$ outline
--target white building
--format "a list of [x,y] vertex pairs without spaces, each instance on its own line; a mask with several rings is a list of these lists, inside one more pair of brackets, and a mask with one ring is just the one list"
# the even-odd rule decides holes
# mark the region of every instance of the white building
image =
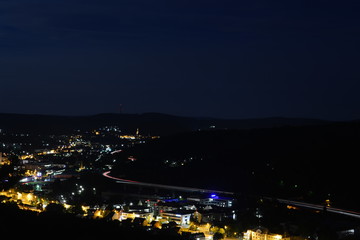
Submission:
[[161,212],[160,215],[161,218],[169,221],[173,221],[182,226],[186,226],[190,224],[190,220],[191,214],[190,212]]

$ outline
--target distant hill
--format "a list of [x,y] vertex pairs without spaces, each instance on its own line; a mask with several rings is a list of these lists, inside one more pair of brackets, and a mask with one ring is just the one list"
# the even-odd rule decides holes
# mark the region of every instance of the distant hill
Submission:
[[93,129],[109,125],[117,125],[125,132],[134,132],[139,127],[142,134],[163,135],[168,135],[176,133],[200,130],[213,129],[244,129],[267,128],[290,126],[320,125],[329,123],[328,121],[312,119],[290,118],[274,118],[252,119],[227,119],[207,118],[185,117],[169,115],[158,113],[130,114],[102,114],[87,116],[66,116],[44,115],[16,114],[10,114],[4,113],[0,115],[0,129],[18,132],[28,132],[52,134],[64,133],[78,129],[84,130]]
[[[111,170],[113,174],[129,179],[147,182],[154,182],[186,186],[194,186],[212,189],[217,189],[274,196],[320,203],[329,198],[336,206],[351,209],[360,209],[358,205],[360,199],[356,194],[354,187],[358,181],[358,162],[360,158],[360,122],[336,123],[320,125],[256,129],[200,131],[183,133],[170,136],[165,136],[155,141],[125,149],[119,156],[118,166]],[[128,156],[133,156],[138,160],[134,162],[127,161]]]

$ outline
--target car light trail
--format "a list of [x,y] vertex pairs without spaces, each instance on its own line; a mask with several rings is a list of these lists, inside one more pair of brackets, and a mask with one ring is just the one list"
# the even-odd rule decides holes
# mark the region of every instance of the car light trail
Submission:
[[223,191],[215,190],[204,189],[188,187],[175,186],[169,185],[158,184],[141,182],[130,180],[114,177],[109,175],[110,173],[110,171],[108,171],[101,174],[105,177],[115,180],[119,183],[125,184],[129,184],[145,186],[157,188],[161,188],[168,189],[183,191],[192,192],[198,192],[213,193],[217,193],[230,195],[234,195],[234,193],[232,192]]
[[131,183],[141,183],[139,182],[130,180],[124,179],[113,177],[109,175],[110,171],[106,171],[108,172],[104,172],[103,175],[104,176],[111,179],[115,180],[120,181]]

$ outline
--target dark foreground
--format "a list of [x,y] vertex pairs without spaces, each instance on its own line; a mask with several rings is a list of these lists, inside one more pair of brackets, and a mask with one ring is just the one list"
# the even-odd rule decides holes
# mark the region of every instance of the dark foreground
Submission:
[[61,214],[53,212],[44,212],[39,214],[35,212],[20,210],[15,206],[0,204],[0,223],[2,235],[16,236],[17,239],[26,238],[32,238],[36,236],[51,238],[53,237],[58,239],[63,238],[67,238],[74,239],[78,238],[85,239],[104,239],[116,237],[118,239],[141,239],[158,240],[167,239],[171,240],[180,239],[178,235],[174,231],[148,232],[144,229],[139,227],[120,225],[118,221],[113,221],[86,219],[79,218],[73,215],[65,214]]

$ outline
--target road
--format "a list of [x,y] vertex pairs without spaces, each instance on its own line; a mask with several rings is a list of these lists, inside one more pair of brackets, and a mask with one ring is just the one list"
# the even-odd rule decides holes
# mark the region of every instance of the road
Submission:
[[[118,183],[125,184],[129,184],[143,186],[173,190],[188,192],[193,192],[214,193],[232,195],[234,195],[234,192],[221,191],[217,190],[213,190],[197,188],[187,187],[176,186],[160,184],[148,183],[141,182],[125,179],[110,176],[110,171],[108,171],[103,173],[103,176],[117,181]],[[276,199],[278,202],[297,207],[312,209],[319,210],[324,210],[325,206],[321,205],[295,201],[283,199]],[[360,213],[358,212],[347,210],[331,207],[326,207],[326,211],[338,214],[349,216],[351,217],[360,218]],[[266,198],[270,200],[274,200],[274,198]]]
[[223,194],[230,195],[234,195],[234,192],[221,191],[217,190],[213,190],[197,188],[187,187],[176,186],[160,184],[150,183],[141,182],[125,179],[110,176],[110,171],[108,171],[103,173],[103,176],[117,181],[119,183],[123,184],[127,184],[143,186],[157,188],[161,188],[165,189],[181,191],[188,192],[193,192],[212,193]]
[[276,199],[278,202],[293,206],[298,207],[306,208],[311,209],[319,210],[323,210],[326,208],[326,211],[334,213],[348,216],[358,218],[360,218],[360,213],[358,212],[347,210],[330,207],[324,207],[326,206],[320,205],[307,203],[295,201],[288,200],[282,199]]

